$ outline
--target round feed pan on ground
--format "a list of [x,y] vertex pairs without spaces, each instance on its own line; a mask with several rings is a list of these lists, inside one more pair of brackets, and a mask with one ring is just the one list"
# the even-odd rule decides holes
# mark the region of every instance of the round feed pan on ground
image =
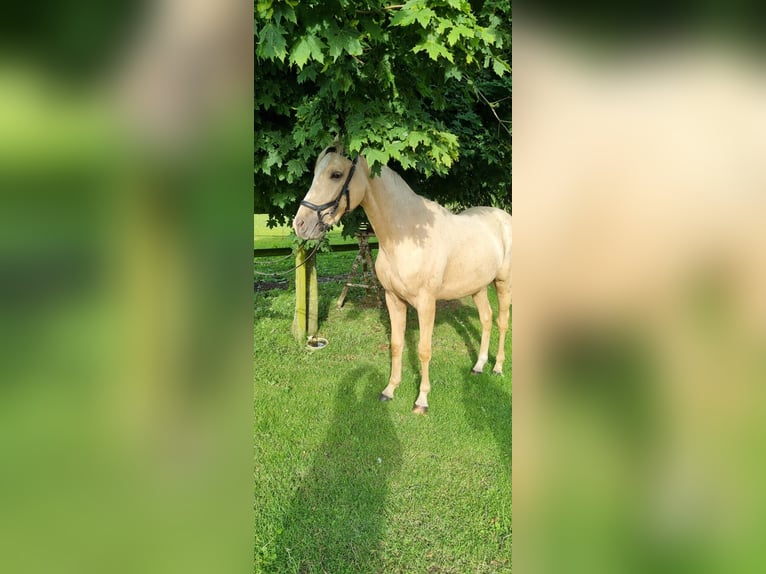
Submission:
[[326,347],[328,343],[327,339],[319,337],[309,337],[307,341],[307,348],[312,351],[318,350]]

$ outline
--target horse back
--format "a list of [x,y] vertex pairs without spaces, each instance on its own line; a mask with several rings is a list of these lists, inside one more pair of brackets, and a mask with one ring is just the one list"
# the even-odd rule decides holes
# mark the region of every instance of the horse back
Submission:
[[449,223],[450,232],[442,235],[449,238],[450,247],[446,255],[447,259],[443,279],[444,291],[451,296],[463,296],[472,293],[496,280],[510,281],[511,262],[512,220],[510,215],[502,210],[489,207],[476,207],[452,216]]
[[491,242],[497,242],[499,248],[502,254],[503,263],[510,267],[511,256],[512,252],[512,216],[505,211],[497,208],[483,206],[470,208],[458,214],[458,218],[465,218],[472,223],[469,224],[476,230],[477,239]]

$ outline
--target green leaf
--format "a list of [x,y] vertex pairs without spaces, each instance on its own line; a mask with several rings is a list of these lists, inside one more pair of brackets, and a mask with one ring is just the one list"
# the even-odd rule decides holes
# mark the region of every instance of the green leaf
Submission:
[[494,30],[487,28],[478,28],[478,33],[481,39],[488,45],[493,45],[496,40],[496,35]]
[[309,81],[314,81],[319,73],[315,67],[308,67],[301,70],[298,74],[296,79],[299,84],[304,82],[308,80]]
[[510,71],[508,65],[504,62],[498,58],[494,58],[492,65],[493,70],[497,75],[502,77],[504,74]]
[[452,79],[456,79],[457,81],[461,81],[463,77],[461,70],[456,66],[451,66],[445,70],[445,80]]
[[362,148],[364,144],[365,140],[363,135],[359,132],[354,132],[350,136],[348,147],[348,151],[352,153],[358,153]]
[[398,26],[402,27],[412,25],[416,20],[417,14],[417,10],[407,9],[406,7],[399,10],[395,13],[391,19],[391,26]]
[[463,24],[456,24],[450,31],[447,35],[447,41],[448,45],[452,46],[456,44],[461,38],[471,38],[474,34],[474,30]]
[[272,8],[273,0],[258,0],[256,6],[256,10],[259,14],[263,14]]
[[449,132],[443,131],[439,132],[440,139],[441,139],[451,146],[456,146],[458,142],[457,136]]
[[292,176],[293,180],[298,179],[306,170],[306,164],[301,160],[296,159],[292,159],[287,163],[288,175]]
[[301,126],[296,126],[296,127],[292,134],[294,142],[299,146],[303,146],[307,140],[307,134]]
[[357,56],[362,54],[362,45],[358,36],[347,30],[336,30],[327,35],[327,39],[329,47],[329,56],[335,61],[344,52]]
[[272,198],[272,202],[276,205],[284,209],[289,202],[294,199],[292,195],[288,193],[282,192],[276,192]]
[[374,148],[370,148],[365,150],[364,155],[367,160],[370,164],[376,163],[376,162],[382,165],[386,165],[390,157],[388,153],[384,151],[375,149]]
[[415,161],[408,155],[402,155],[397,158],[398,162],[399,162],[403,169],[407,170],[415,166]]
[[293,7],[285,4],[281,4],[273,9],[273,16],[274,20],[278,23],[283,19],[297,25],[297,16]]
[[272,166],[281,167],[282,163],[282,159],[277,148],[272,148],[268,153],[267,157],[264,160],[262,167],[265,174],[270,174]]
[[454,62],[454,58],[452,53],[442,44],[435,41],[434,37],[429,35],[426,40],[416,45],[412,50],[415,54],[423,51],[427,52],[431,60],[438,60],[439,57],[443,57],[453,64]]
[[324,55],[323,50],[326,46],[319,38],[312,34],[301,38],[294,46],[290,54],[290,58],[291,62],[297,65],[301,70],[310,59],[314,60],[320,63],[324,63]]
[[287,54],[286,47],[286,41],[284,37],[285,30],[278,24],[273,24],[269,22],[260,30],[258,46],[256,52],[259,57],[269,60],[273,60],[277,59],[283,61]]
[[432,18],[436,17],[436,13],[430,8],[419,9],[415,14],[415,18],[420,24],[423,28],[427,28]]

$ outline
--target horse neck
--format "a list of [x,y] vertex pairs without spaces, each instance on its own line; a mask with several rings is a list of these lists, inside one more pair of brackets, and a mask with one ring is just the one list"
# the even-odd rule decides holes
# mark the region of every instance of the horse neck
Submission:
[[380,176],[369,180],[369,185],[361,204],[371,224],[380,243],[384,246],[394,238],[406,232],[412,221],[420,221],[419,212],[426,209],[423,198],[417,195],[395,172],[384,166]]

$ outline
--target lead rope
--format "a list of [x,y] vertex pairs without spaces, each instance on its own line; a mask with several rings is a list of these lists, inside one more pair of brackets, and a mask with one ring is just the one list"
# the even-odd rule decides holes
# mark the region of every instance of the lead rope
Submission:
[[[322,242],[321,240],[318,240],[316,244],[309,254],[302,263],[295,266],[283,272],[275,272],[271,273],[267,272],[260,272],[254,269],[254,273],[258,275],[265,276],[275,277],[280,276],[285,276],[291,273],[307,263],[314,256],[318,250]],[[291,254],[276,261],[281,261],[294,256]]]

